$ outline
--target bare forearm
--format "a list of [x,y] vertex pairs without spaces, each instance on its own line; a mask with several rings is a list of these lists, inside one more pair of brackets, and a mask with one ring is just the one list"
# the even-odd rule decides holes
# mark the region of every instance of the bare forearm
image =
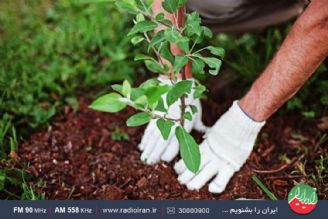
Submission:
[[254,83],[251,89],[240,102],[241,108],[254,119],[258,121],[262,121],[267,119],[300,89],[307,79],[311,76],[318,66],[324,60],[328,53],[328,6],[326,0],[313,0],[304,13],[299,17],[279,50],[271,62],[262,74]]

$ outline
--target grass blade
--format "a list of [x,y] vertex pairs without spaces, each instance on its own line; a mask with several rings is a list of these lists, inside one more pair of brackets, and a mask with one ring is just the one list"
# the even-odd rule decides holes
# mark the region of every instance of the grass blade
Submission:
[[276,196],[265,186],[259,178],[254,175],[253,177],[252,175],[252,178],[255,182],[266,194],[270,199],[276,201],[278,200]]

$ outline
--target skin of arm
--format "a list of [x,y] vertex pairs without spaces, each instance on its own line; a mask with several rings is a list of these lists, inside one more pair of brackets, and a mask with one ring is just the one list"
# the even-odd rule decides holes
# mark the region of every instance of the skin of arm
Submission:
[[[313,0],[301,16],[296,21],[274,58],[261,75],[253,84],[249,92],[240,100],[239,104],[243,111],[256,121],[263,121],[267,119],[283,105],[288,100],[293,97],[306,81],[313,74],[316,69],[328,54],[328,5],[326,0]],[[164,0],[154,0],[153,5],[153,11],[156,13],[164,12],[167,19],[169,19],[177,25],[182,24],[184,20],[184,14],[180,12],[178,21],[171,15],[166,13],[161,5]],[[181,54],[180,49],[175,45],[171,45],[172,54]],[[187,68],[187,77],[192,77],[189,65]]]
[[328,55],[328,5],[326,0],[313,0],[301,16],[299,17],[281,46],[274,58],[261,75],[253,84],[249,92],[240,100],[239,104],[243,111],[256,121],[263,121],[267,119],[298,91],[308,78],[313,74],[316,69]]

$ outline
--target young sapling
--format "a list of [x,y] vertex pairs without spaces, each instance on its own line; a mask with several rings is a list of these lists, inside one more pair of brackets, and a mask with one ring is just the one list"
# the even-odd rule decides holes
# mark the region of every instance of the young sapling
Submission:
[[[135,15],[134,24],[127,37],[130,37],[133,45],[144,43],[147,48],[147,54],[136,54],[134,61],[143,61],[148,69],[156,74],[162,75],[170,78],[171,84],[163,84],[157,79],[153,78],[146,81],[138,87],[132,87],[130,83],[126,80],[121,84],[113,85],[112,88],[114,92],[104,95],[95,100],[90,106],[92,109],[104,112],[116,113],[128,106],[132,107],[140,112],[133,115],[128,119],[126,124],[131,127],[144,125],[152,120],[156,120],[157,127],[165,140],[167,140],[172,132],[179,141],[180,154],[188,169],[195,174],[199,169],[201,158],[199,147],[192,136],[188,133],[184,127],[185,120],[192,120],[194,115],[197,113],[197,108],[193,105],[186,103],[186,99],[187,95],[192,95],[194,99],[199,99],[206,90],[205,86],[196,81],[187,80],[185,70],[188,63],[191,63],[191,72],[194,74],[204,74],[206,68],[211,75],[217,75],[220,69],[225,52],[222,48],[210,46],[199,48],[205,38],[211,38],[213,34],[208,28],[201,25],[201,20],[198,13],[185,14],[186,19],[183,25],[179,26],[165,17],[164,13],[153,14],[149,1],[141,0],[117,0],[116,5],[130,13]],[[172,15],[174,21],[178,20],[178,11],[185,6],[187,0],[165,0],[162,4],[163,9],[168,13]],[[181,116],[179,119],[170,117],[167,113],[173,103],[179,101],[181,112]],[[174,43],[184,53],[179,55],[173,55],[169,47]],[[210,57],[201,55],[206,49],[212,56]],[[159,27],[164,27],[159,31],[154,31]],[[182,80],[177,77],[180,73]]]

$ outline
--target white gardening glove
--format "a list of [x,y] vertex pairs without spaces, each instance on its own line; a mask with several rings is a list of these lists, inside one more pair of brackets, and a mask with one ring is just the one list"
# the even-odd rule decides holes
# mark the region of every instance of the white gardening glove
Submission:
[[[170,134],[168,140],[164,140],[156,124],[156,120],[151,120],[146,129],[143,137],[138,147],[142,152],[141,159],[148,164],[153,164],[161,160],[169,162],[173,160],[177,155],[179,151],[179,145],[178,141],[175,136],[173,127]],[[202,112],[201,105],[199,99],[194,100],[192,92],[188,96],[185,101],[187,105],[193,105],[197,107],[197,113],[193,115],[193,121],[185,120],[185,129],[189,132],[193,129],[204,133],[206,128],[203,124],[201,120],[202,116]],[[170,106],[167,117],[175,119],[180,119],[181,115],[181,111],[180,106],[180,99]],[[168,79],[159,78],[162,84],[170,84],[171,86],[171,81]],[[163,96],[164,103],[167,97]],[[164,114],[161,112],[155,112],[158,114]],[[189,79],[191,80],[195,83],[193,79]]]
[[220,193],[224,191],[232,175],[241,168],[249,156],[253,148],[258,134],[266,122],[256,122],[246,115],[241,109],[236,100],[232,106],[216,123],[212,128],[207,131],[206,136],[203,142],[200,146],[201,156],[201,163],[199,173],[194,174],[188,170],[182,160],[176,163],[174,168],[179,176],[178,179],[180,183],[186,185],[189,190],[197,190],[204,186],[210,179],[216,176],[209,185],[209,191],[213,193]]

